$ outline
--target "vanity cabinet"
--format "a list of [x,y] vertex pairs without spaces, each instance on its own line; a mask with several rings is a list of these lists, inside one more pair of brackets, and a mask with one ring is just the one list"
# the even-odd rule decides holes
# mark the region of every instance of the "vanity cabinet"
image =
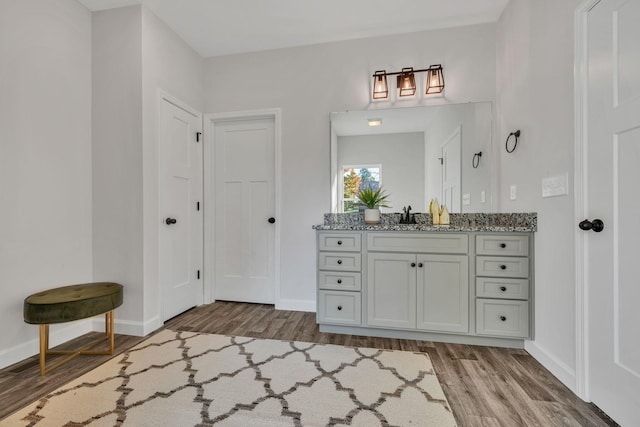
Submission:
[[530,272],[529,236],[523,235],[476,235],[476,334],[481,335],[498,336],[518,338],[526,338],[530,337],[529,318]]
[[361,303],[361,288],[362,284],[361,265],[362,261],[361,246],[361,233],[327,233],[318,233],[318,296],[317,319],[318,323],[323,323],[358,326],[362,324]]
[[469,271],[468,266],[468,236],[464,234],[417,234],[369,233],[367,237],[367,325],[375,326],[445,332],[468,332]]
[[353,334],[517,347],[523,347],[524,339],[532,337],[533,251],[533,233],[523,232],[407,231],[347,231],[319,230],[317,234],[318,248],[318,288],[317,319],[321,331]]

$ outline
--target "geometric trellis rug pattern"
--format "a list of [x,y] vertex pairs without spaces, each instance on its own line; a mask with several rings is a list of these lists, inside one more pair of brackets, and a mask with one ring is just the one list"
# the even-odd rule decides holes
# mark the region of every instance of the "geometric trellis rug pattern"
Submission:
[[401,351],[364,348],[163,330],[131,349],[44,397],[0,422],[8,426],[137,426],[240,426],[244,427],[299,426],[455,426],[455,420],[427,354]]

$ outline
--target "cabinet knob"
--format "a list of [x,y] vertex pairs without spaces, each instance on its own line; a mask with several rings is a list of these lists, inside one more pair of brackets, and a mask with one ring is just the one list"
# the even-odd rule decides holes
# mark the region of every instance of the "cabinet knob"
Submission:
[[337,310],[340,311],[342,310],[342,306],[340,304],[338,307],[337,305]]
[[500,289],[502,292],[505,292],[507,288],[505,286],[501,286]]
[[501,270],[505,270],[507,268],[506,265],[500,265],[500,268]]
[[166,218],[165,222],[167,225],[176,224],[177,222],[178,221],[174,218]]
[[418,267],[421,268],[423,267],[423,263],[418,263]]
[[506,248],[506,244],[504,243],[502,243],[498,246],[500,246],[500,248]]
[[503,316],[498,317],[500,318],[500,320],[504,322],[505,320],[506,322],[506,318],[507,317]]
[[342,279],[337,279],[337,283],[340,284],[342,283]]
[[410,263],[411,267],[416,267],[416,263],[411,263],[411,265]]
[[337,259],[337,264],[342,264],[342,260],[340,258],[338,261]]
[[340,240],[338,240],[337,243],[338,245],[342,245],[342,241]]

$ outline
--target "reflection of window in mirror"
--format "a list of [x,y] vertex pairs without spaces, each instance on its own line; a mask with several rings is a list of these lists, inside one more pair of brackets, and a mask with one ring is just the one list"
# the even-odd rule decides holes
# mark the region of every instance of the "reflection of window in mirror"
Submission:
[[343,213],[357,213],[359,210],[359,203],[356,197],[359,192],[365,188],[370,188],[376,191],[381,185],[381,172],[382,166],[379,164],[373,164],[369,165],[342,165],[341,184],[340,183],[341,194],[340,196],[341,200],[340,207]]

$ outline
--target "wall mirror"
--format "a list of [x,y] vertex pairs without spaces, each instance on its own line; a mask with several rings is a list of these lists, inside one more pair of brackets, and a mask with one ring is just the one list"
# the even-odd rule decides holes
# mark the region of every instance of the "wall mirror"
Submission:
[[446,204],[450,212],[462,213],[483,212],[495,212],[493,195],[497,184],[493,175],[492,124],[492,107],[490,102],[340,112],[331,113],[331,176],[332,212],[338,213],[358,210],[353,195],[364,186],[375,188],[381,185],[390,195],[390,208],[382,208],[382,212],[401,212],[404,206],[411,205],[414,212],[428,212],[428,204],[432,197],[438,198],[440,204]]

